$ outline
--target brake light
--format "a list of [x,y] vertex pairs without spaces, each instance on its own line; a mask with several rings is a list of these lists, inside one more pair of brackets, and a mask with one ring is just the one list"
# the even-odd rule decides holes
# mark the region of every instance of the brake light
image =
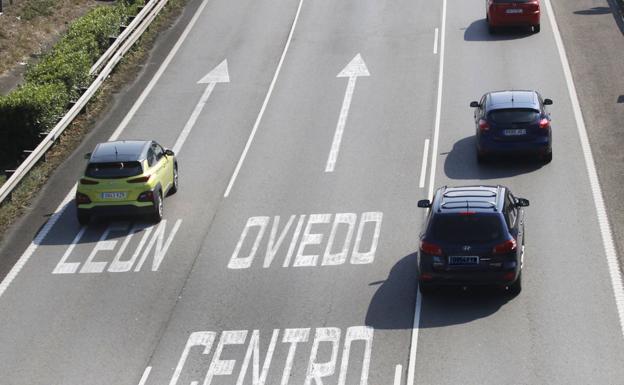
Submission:
[[150,179],[151,175],[146,175],[148,176],[144,176],[128,180],[127,182],[130,183],[144,183],[148,181]]
[[138,196],[137,200],[143,202],[150,202],[154,201],[154,195],[152,191],[145,191]]
[[442,249],[438,245],[425,241],[421,241],[420,250],[424,253],[431,255],[442,255]]
[[541,119],[539,123],[539,127],[542,129],[546,129],[550,128],[550,121],[548,119],[544,118],[542,119]]
[[91,203],[91,201],[89,197],[85,194],[78,192],[77,191],[75,199],[77,204],[87,204]]
[[512,239],[506,241],[498,245],[493,248],[493,253],[496,254],[504,254],[509,253],[515,250],[516,250],[517,246],[516,240],[512,238]]
[[490,127],[487,121],[483,119],[480,119],[479,122],[479,130],[482,132],[487,131],[491,128]]
[[81,178],[80,180],[80,184],[87,185],[94,185],[100,183],[97,181],[84,178]]

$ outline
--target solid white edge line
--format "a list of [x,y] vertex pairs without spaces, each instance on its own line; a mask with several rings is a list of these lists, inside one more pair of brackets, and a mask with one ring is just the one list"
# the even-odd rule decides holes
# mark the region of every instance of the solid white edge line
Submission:
[[274,75],[260,110],[249,137],[226,189],[224,196],[227,198],[235,181],[249,149],[262,118],[267,106],[269,100],[271,96],[277,79],[293,36],[303,3],[303,0],[300,0],[288,37]]
[[[431,155],[431,162],[429,180],[429,191],[428,196],[430,200],[433,195],[437,160],[438,145],[441,117],[443,86],[444,63],[445,51],[445,32],[447,9],[447,0],[442,0],[442,20],[440,28],[440,51],[437,100],[433,140]],[[408,364],[407,385],[413,385],[415,382],[415,371],[420,321],[422,300],[422,296],[419,287],[416,293],[416,299],[409,359]]]
[[148,378],[152,368],[151,366],[147,366],[138,384],[139,385],[145,385],[146,382]]
[[395,368],[394,385],[399,385],[401,384],[402,374],[402,365],[399,364],[395,366]]
[[419,187],[424,189],[426,176],[428,157],[429,147],[429,139],[426,139],[424,143],[423,158],[422,157],[421,174],[420,176]]
[[439,29],[437,28],[435,28],[434,35],[434,40],[433,53],[436,54],[438,53],[438,47]]
[[550,0],[545,0],[548,15],[560,58],[573,109],[590,184],[594,201],[596,213],[605,252],[612,286],[622,334],[624,337],[624,290],[618,258],[609,222],[601,188],[586,128],[572,74],[565,49]]
[[[18,260],[0,284],[0,297],[1,297],[21,270],[32,256],[40,244],[64,212],[68,204],[74,198],[76,186],[75,184],[56,209],[54,213],[38,233]],[[112,135],[108,140],[115,140],[123,131],[136,112],[173,58],[173,54],[177,52],[209,0],[204,0],[185,29],[173,48],[144,91]]]
[[192,29],[209,0],[204,0],[198,8],[187,26],[176,42],[174,46],[165,59],[155,74],[126,115],[115,131],[111,136],[109,140],[116,140],[120,135],[141,106],[164,72],[171,62]]

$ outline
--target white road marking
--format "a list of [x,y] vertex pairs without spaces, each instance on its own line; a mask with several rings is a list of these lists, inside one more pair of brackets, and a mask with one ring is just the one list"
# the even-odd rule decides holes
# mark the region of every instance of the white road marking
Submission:
[[[433,196],[435,178],[441,115],[442,103],[445,45],[445,31],[447,11],[447,0],[442,0],[442,17],[440,39],[440,56],[439,65],[438,88],[436,111],[431,159],[431,164],[429,180],[429,189],[428,198]],[[417,354],[418,338],[421,312],[422,296],[418,288],[416,295],[416,299],[409,359],[408,364],[407,385],[413,385],[415,380],[415,370]]]
[[138,384],[139,385],[145,385],[146,382],[148,378],[152,368],[151,366],[148,366],[145,370]]
[[394,385],[399,385],[401,384],[402,374],[402,365],[398,364],[400,365],[396,365],[395,370]]
[[596,168],[586,128],[579,101],[565,49],[550,0],[545,0],[548,15],[552,28],[572,105],[591,188],[597,217],[601,234],[612,286],[619,318],[621,331],[624,336],[624,290],[620,268],[611,230]]
[[421,169],[421,174],[420,176],[419,187],[424,189],[426,176],[428,157],[429,145],[429,139],[426,139],[424,144],[423,157]]
[[436,54],[438,53],[438,47],[439,29],[437,28],[435,28],[434,35],[434,40],[433,53]]
[[155,74],[126,115],[109,140],[115,140],[119,137],[130,121],[144,102],[148,95],[153,89],[176,54],[185,40],[209,1],[210,0],[204,0],[198,8],[187,26]]
[[208,84],[204,92],[180,134],[173,148],[174,153],[178,153],[190,133],[217,83],[229,83],[230,80],[228,71],[227,60],[223,60],[221,63],[200,80],[199,80],[197,84]]
[[281,70],[285,57],[291,43],[292,39],[298,20],[303,3],[303,0],[299,0],[298,6],[289,34],[277,67],[264,100],[249,137],[238,162],[224,194],[224,197],[228,197],[242,165],[246,157],[248,151],[254,138],[259,125],[261,121],[271,96],[277,79]]
[[360,54],[358,53],[336,77],[347,77],[349,78],[342,105],[333,140],[326,166],[325,172],[333,172],[334,170],[344,130],[348,116],[357,78],[361,76],[371,76]]
[[[73,200],[75,194],[76,186],[75,184],[60,204],[56,209],[54,213],[39,232],[19,259],[0,284],[0,297],[2,296],[11,283],[35,252],[38,246],[47,235],[51,229],[61,216],[69,203]],[[197,20],[199,16],[207,4],[209,0],[204,0],[196,11],[193,17],[187,26],[169,54],[148,85],[112,135],[108,140],[115,140],[123,131],[140,106],[144,101],[147,95],[154,86],[184,41]]]

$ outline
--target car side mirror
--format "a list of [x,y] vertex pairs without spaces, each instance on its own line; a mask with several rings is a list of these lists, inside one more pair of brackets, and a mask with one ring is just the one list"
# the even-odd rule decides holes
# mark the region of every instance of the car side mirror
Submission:
[[470,107],[475,108],[479,107],[479,103],[477,101],[473,101],[471,102],[470,103]]
[[545,99],[543,104],[546,105],[552,105],[553,103],[553,101],[552,100],[547,98],[548,99]]
[[89,160],[91,157],[92,153],[88,153],[84,154],[84,159]]
[[528,199],[522,198],[517,198],[517,200],[515,204],[516,207],[526,207],[530,205],[530,203]]
[[426,200],[419,200],[418,203],[418,207],[421,208],[427,208],[431,207],[431,202],[429,200],[425,199]]
[[175,154],[172,150],[168,149],[166,149],[165,152],[166,155],[169,156],[174,156]]

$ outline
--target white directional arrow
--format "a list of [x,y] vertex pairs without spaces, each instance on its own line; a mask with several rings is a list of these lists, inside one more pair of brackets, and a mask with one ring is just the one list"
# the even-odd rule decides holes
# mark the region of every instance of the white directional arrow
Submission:
[[178,153],[185,141],[196,122],[196,121],[199,116],[217,83],[230,83],[227,62],[227,60],[224,60],[205,76],[196,83],[199,84],[208,84],[199,101],[185,125],[173,148],[174,153]]
[[336,77],[347,77],[349,78],[344,98],[331,148],[327,162],[325,172],[333,172],[334,170],[345,126],[349,112],[350,106],[356,83],[358,77],[363,76],[371,76],[360,54],[358,53]]

